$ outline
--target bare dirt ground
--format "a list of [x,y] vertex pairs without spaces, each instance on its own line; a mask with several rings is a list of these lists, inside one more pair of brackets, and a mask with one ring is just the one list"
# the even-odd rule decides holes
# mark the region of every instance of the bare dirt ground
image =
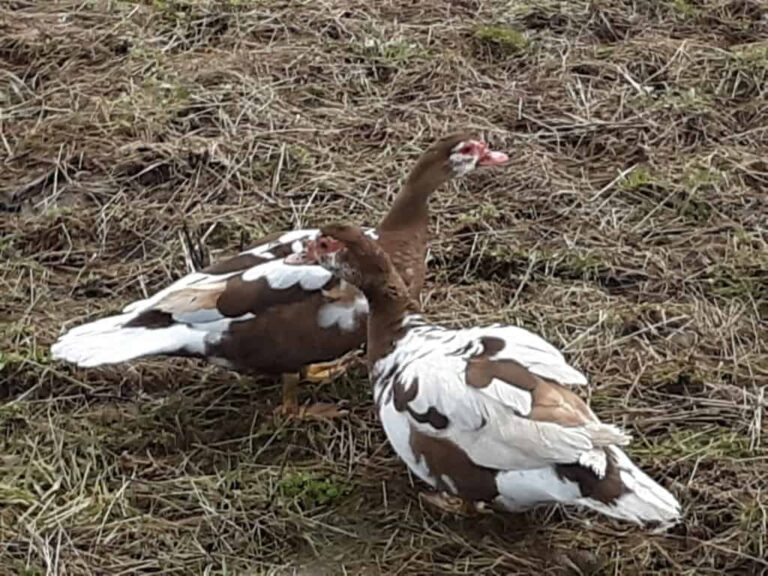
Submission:
[[[762,574],[767,572],[766,421],[768,286],[768,5],[760,0],[378,1],[76,2],[1,0],[0,5],[0,191],[1,195],[0,573],[5,574],[628,574]],[[576,511],[555,509],[477,519],[456,518],[422,507],[415,483],[387,445],[375,418],[364,371],[359,368],[330,385],[304,387],[303,399],[346,399],[351,415],[337,422],[304,424],[276,421],[270,412],[280,399],[279,386],[190,361],[154,361],[88,371],[50,362],[48,349],[61,328],[110,312],[184,274],[191,266],[234,253],[262,234],[345,217],[373,225],[383,213],[418,153],[441,133],[460,126],[478,129],[513,158],[505,170],[476,174],[441,191],[433,200],[434,243],[424,306],[433,319],[454,325],[509,321],[535,330],[566,350],[569,360],[591,376],[590,403],[605,420],[623,424],[635,435],[631,455],[683,501],[686,523],[661,536]]]

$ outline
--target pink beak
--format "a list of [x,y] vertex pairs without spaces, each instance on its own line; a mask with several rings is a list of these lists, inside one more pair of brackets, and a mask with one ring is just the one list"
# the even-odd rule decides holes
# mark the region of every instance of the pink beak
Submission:
[[508,162],[509,158],[507,154],[497,151],[492,151],[484,144],[484,149],[477,163],[480,166],[495,166],[502,165]]

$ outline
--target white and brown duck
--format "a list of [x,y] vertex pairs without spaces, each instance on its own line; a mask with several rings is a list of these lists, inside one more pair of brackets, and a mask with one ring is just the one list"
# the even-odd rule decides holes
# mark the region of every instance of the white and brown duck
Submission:
[[359,287],[369,302],[367,355],[376,408],[391,446],[417,476],[438,491],[427,496],[433,504],[457,511],[477,511],[487,504],[509,510],[520,510],[548,502],[583,506],[621,520],[667,526],[680,519],[680,506],[673,495],[642,472],[621,449],[631,438],[614,425],[602,423],[571,388],[587,384],[585,376],[567,363],[560,352],[540,337],[520,327],[497,325],[464,329],[449,329],[430,324],[418,313],[418,307],[388,255],[356,226],[333,225],[322,228],[320,236],[308,244],[304,252],[290,257],[289,262],[319,264],[343,280]]
[[[283,375],[283,411],[290,414],[333,416],[340,413],[334,405],[318,404],[299,410],[296,387],[301,377],[320,382],[340,370],[335,361],[361,345],[365,341],[368,304],[363,294],[318,265],[289,266],[284,257],[301,251],[305,242],[317,236],[318,229],[301,229],[264,238],[249,250],[182,278],[148,298],[128,304],[121,313],[68,330],[52,347],[52,356],[85,367],[118,363],[149,356],[195,356],[239,371]],[[407,286],[410,296],[417,297],[423,285],[428,237],[428,198],[438,187],[453,178],[466,175],[479,167],[505,164],[507,155],[490,150],[486,143],[469,133],[451,134],[437,141],[421,155],[390,209],[377,228],[365,231],[389,254]]]

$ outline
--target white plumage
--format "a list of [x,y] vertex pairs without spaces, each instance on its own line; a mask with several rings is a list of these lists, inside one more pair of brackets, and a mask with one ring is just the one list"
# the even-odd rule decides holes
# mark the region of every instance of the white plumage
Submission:
[[151,354],[159,354],[182,351],[192,354],[203,353],[207,329],[200,330],[191,325],[177,324],[164,329],[126,328],[120,324],[133,318],[131,314],[102,319],[97,327],[86,325],[92,330],[77,333],[69,332],[52,346],[52,354],[54,358],[65,359],[80,366],[87,367],[123,362],[135,358]]
[[[438,489],[456,493],[456,480],[431,472],[427,457],[420,457],[414,448],[416,435],[448,442],[462,455],[466,455],[477,470],[495,470],[496,503],[514,511],[549,502],[586,506],[613,517],[639,523],[649,522],[674,523],[680,516],[680,506],[673,496],[634,465],[617,446],[629,443],[629,437],[613,425],[601,423],[581,400],[575,399],[574,408],[584,420],[577,423],[540,420],[533,416],[534,394],[523,386],[494,377],[487,386],[468,385],[469,366],[484,352],[484,342],[491,338],[503,341],[503,348],[484,360],[514,362],[547,381],[543,384],[549,391],[561,385],[583,385],[588,382],[582,373],[567,364],[559,351],[539,337],[521,328],[504,326],[451,330],[424,324],[418,316],[410,316],[404,322],[406,333],[395,345],[394,351],[374,363],[372,375],[380,418],[392,446],[417,476]],[[581,467],[584,473],[593,474],[595,482],[606,479],[609,464],[612,468],[611,482],[621,480],[622,491],[611,502],[584,495],[579,483],[565,474]],[[397,405],[398,387],[409,391],[406,409]],[[566,389],[562,398],[576,398]]]
[[330,302],[323,305],[318,312],[318,325],[325,328],[335,325],[344,331],[351,331],[355,329],[360,316],[368,313],[369,308],[367,299],[360,293],[352,302],[341,301],[339,302]]
[[276,259],[247,269],[242,274],[242,280],[249,282],[264,278],[271,288],[278,290],[286,289],[297,284],[306,290],[318,290],[331,279],[331,274],[321,267],[312,265],[300,266],[286,265],[282,259]]

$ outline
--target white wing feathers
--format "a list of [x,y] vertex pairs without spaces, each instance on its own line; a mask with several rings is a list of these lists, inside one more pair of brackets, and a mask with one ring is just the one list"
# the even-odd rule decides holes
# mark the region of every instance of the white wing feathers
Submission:
[[587,385],[587,379],[582,373],[568,364],[559,350],[539,336],[523,328],[511,326],[491,326],[467,330],[476,338],[485,337],[496,337],[505,341],[505,348],[493,358],[513,360],[521,364],[537,375],[553,380],[564,385]]
[[317,265],[289,265],[284,263],[284,259],[269,261],[249,268],[242,273],[242,280],[247,281],[255,281],[262,277],[266,279],[270,287],[277,290],[285,289],[298,284],[305,290],[318,290],[332,278],[332,273]]
[[[168,298],[173,299],[172,294],[191,288],[204,290],[220,287],[221,282],[241,273],[245,281],[254,281],[263,275],[275,290],[289,287],[298,282],[306,289],[312,290],[318,283],[321,287],[330,277],[330,273],[318,266],[288,266],[283,263],[283,258],[276,258],[273,252],[279,248],[288,245],[292,252],[301,251],[304,242],[317,236],[318,229],[305,229],[289,232],[272,241],[262,243],[239,254],[242,255],[251,255],[266,259],[271,258],[247,268],[221,273],[193,272],[181,278],[148,298],[130,303],[123,309],[123,313],[139,313],[155,308],[169,312]],[[206,320],[211,321],[221,318],[221,314]],[[194,321],[185,319],[179,321]]]
[[[220,273],[193,272],[181,278],[148,298],[136,301],[124,307],[123,313],[139,313],[155,308],[170,312],[167,304],[161,304],[172,294],[188,288],[210,289],[233,276],[240,274],[244,281],[254,281],[264,277],[271,288],[278,290],[288,288],[298,283],[303,289],[310,291],[318,290],[330,280],[332,274],[320,266],[302,265],[286,265],[283,258],[276,257],[276,253],[285,253],[287,247],[292,254],[302,251],[305,243],[317,237],[319,233],[319,229],[302,229],[285,233],[275,240],[265,242],[240,253],[240,256],[249,255],[264,259],[264,261],[243,269]],[[375,239],[378,237],[375,229],[365,229],[366,235]],[[218,315],[202,321],[212,321],[222,318]],[[199,321],[183,319],[182,321]]]
[[[529,469],[555,463],[571,463],[579,461],[600,473],[605,468],[605,458],[597,448],[607,444],[625,444],[627,438],[616,427],[599,423],[596,419],[579,426],[568,426],[555,422],[530,419],[533,396],[528,390],[494,378],[488,386],[478,388],[467,385],[466,374],[469,358],[483,350],[480,337],[494,337],[504,340],[505,347],[491,358],[513,360],[539,375],[561,383],[584,384],[587,378],[567,364],[560,352],[542,339],[521,328],[511,327],[491,327],[456,331],[444,331],[445,337],[436,341],[434,331],[428,341],[410,333],[398,346],[398,350],[393,354],[403,366],[399,377],[406,383],[418,381],[418,394],[408,405],[413,412],[425,415],[431,407],[445,416],[450,424],[444,429],[437,429],[425,419],[410,418],[411,425],[427,435],[448,438],[462,448],[476,464],[497,469]],[[463,348],[470,351],[459,356],[454,351]],[[420,357],[417,361],[409,362],[409,357]]]

